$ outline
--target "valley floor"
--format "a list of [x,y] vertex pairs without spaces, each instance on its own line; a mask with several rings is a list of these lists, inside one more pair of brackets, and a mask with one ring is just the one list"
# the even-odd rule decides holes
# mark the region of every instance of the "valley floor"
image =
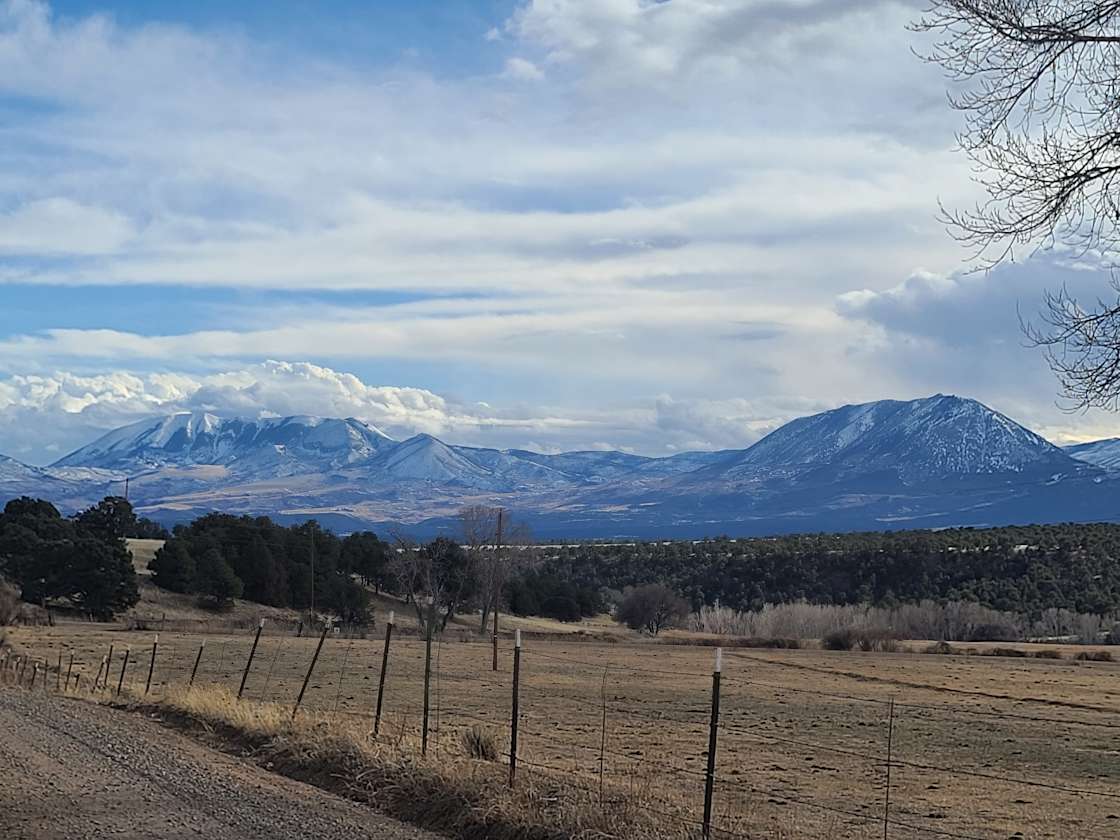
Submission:
[[[726,650],[724,660],[714,810],[719,837],[852,838],[882,836],[890,752],[889,837],[1088,838],[1116,836],[1120,823],[1120,665],[1061,660],[812,651]],[[682,838],[694,829],[702,811],[711,689],[712,648],[526,637],[520,691],[519,776],[531,785],[535,774],[560,774],[572,791],[595,800],[601,782],[608,796],[624,796],[680,825]],[[443,640],[433,648],[430,758],[462,754],[462,734],[477,726],[506,751],[511,707],[511,649],[503,639],[499,671],[491,671],[489,644]],[[55,665],[60,651],[88,685],[111,643],[116,650],[110,683],[115,690],[126,644],[132,651],[124,689],[144,693],[153,635],[74,624],[50,628],[19,628],[8,635],[15,649]],[[303,700],[305,710],[371,726],[381,668],[382,640],[328,638]],[[206,642],[195,685],[239,687],[253,637],[246,632],[226,635],[161,634],[151,693],[156,698],[187,682],[202,640]],[[387,673],[382,737],[404,742],[418,738],[422,717],[424,645],[414,638],[394,639]],[[246,682],[245,698],[290,706],[296,700],[317,640],[265,634]]]

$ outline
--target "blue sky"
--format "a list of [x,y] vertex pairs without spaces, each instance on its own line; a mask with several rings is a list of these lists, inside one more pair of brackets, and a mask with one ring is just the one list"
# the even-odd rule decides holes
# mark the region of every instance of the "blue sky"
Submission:
[[1022,346],[1015,307],[1033,312],[1044,289],[1064,282],[1088,295],[1103,290],[1106,276],[1091,260],[1050,253],[980,275],[937,221],[937,201],[963,207],[979,197],[964,158],[952,148],[959,117],[947,108],[939,72],[914,59],[908,24],[921,4],[907,0],[519,0],[466,3],[249,2],[127,3],[0,0],[0,453],[42,464],[113,426],[154,414],[188,409],[247,415],[297,413],[359,416],[398,436],[425,430],[455,442],[543,449],[615,447],[652,454],[747,445],[788,418],[849,402],[953,392],[978,398],[1061,442],[1120,433],[1112,414],[1064,414],[1042,358]]

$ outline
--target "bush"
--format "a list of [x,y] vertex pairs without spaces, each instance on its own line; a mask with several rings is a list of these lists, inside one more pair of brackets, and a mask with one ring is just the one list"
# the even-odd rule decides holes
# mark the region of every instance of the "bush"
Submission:
[[470,729],[463,731],[460,736],[460,741],[465,753],[473,759],[493,762],[498,759],[498,753],[497,738],[493,732],[478,725],[473,725]]
[[876,628],[862,627],[864,628],[848,628],[827,633],[822,640],[822,647],[827,650],[843,650],[848,651],[856,649],[866,652],[894,652],[899,649],[898,640],[892,632]]
[[856,636],[855,631],[851,628],[846,629],[833,631],[825,635],[822,639],[822,647],[827,650],[838,651],[850,651],[856,646]]
[[995,647],[982,652],[982,655],[999,657],[1026,658],[1029,654],[1024,650],[1013,648]]
[[651,584],[627,589],[617,611],[616,620],[635,630],[640,630],[656,636],[664,628],[678,625],[689,614],[689,605],[669,588],[660,584]]
[[1115,661],[1111,652],[1107,651],[1083,651],[1078,653],[1074,658],[1078,661],[1111,662]]
[[1034,658],[1043,659],[1059,660],[1063,658],[1063,657],[1060,651],[1053,649],[1044,649],[1042,650],[1038,650],[1033,653]]
[[922,652],[926,654],[943,655],[954,655],[959,652],[951,645],[943,640],[926,647]]

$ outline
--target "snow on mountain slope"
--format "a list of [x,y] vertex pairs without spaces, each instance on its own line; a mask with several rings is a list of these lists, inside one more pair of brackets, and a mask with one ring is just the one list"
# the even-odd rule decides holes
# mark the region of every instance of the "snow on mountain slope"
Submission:
[[1109,471],[1120,471],[1120,438],[1112,438],[1064,447],[1064,452],[1074,458]]
[[490,487],[494,482],[492,472],[473,462],[451,447],[430,435],[420,434],[406,440],[385,452],[368,466],[373,476],[386,478],[434,483],[456,483],[472,487]]
[[0,481],[17,481],[34,479],[42,476],[42,471],[6,456],[0,454]]
[[1115,486],[1120,480],[1094,465],[1111,446],[1120,458],[1120,438],[1064,452],[1011,420],[972,400],[940,395],[910,402],[888,401],[849,406],[792,421],[745,450],[682,453],[665,459],[598,450],[552,454],[451,445],[423,433],[399,443],[359,421],[300,417],[242,420],[187,413],[139,423],[111,432],[43,470],[0,457],[0,498],[36,494],[74,511],[120,489],[125,476],[131,478],[132,499],[146,515],[181,521],[211,510],[270,515],[292,521],[310,516],[332,517],[346,527],[377,527],[379,523],[428,523],[446,530],[463,504],[497,503],[554,535],[589,536],[760,533],[910,526],[1115,519]]
[[964,476],[1045,471],[1076,471],[1079,465],[1057,447],[1003,415],[975,401],[952,396],[939,395],[907,402],[889,400],[848,406],[791,421],[762,439],[743,453],[700,471],[709,480],[716,475],[733,480],[762,480],[789,477],[824,468],[836,476],[892,472],[908,482]]
[[171,415],[154,421],[144,421],[113,431],[59,460],[53,467],[87,467],[138,472],[169,466],[222,465],[233,467],[239,473],[251,472],[280,475],[317,469],[333,469],[368,460],[395,442],[378,430],[355,419],[327,419],[303,416],[255,420],[221,419],[209,413]]

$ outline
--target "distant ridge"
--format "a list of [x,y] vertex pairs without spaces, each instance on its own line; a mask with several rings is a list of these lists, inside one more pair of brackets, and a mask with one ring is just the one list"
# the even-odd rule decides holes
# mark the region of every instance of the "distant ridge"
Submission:
[[145,514],[173,522],[212,510],[270,515],[287,521],[315,517],[342,530],[391,524],[431,531],[453,528],[457,509],[470,503],[500,504],[513,510],[541,536],[596,537],[743,534],[1117,519],[1115,463],[1120,463],[1120,440],[1061,449],[975,400],[941,394],[910,401],[887,400],[847,406],[791,421],[745,450],[691,452],[663,458],[597,451],[550,454],[452,445],[424,433],[399,442],[360,420],[300,416],[258,419],[220,418],[209,413],[178,414],[135,423],[110,432],[42,470],[0,457],[0,497],[38,493],[71,508],[90,503],[128,476],[134,500]]

